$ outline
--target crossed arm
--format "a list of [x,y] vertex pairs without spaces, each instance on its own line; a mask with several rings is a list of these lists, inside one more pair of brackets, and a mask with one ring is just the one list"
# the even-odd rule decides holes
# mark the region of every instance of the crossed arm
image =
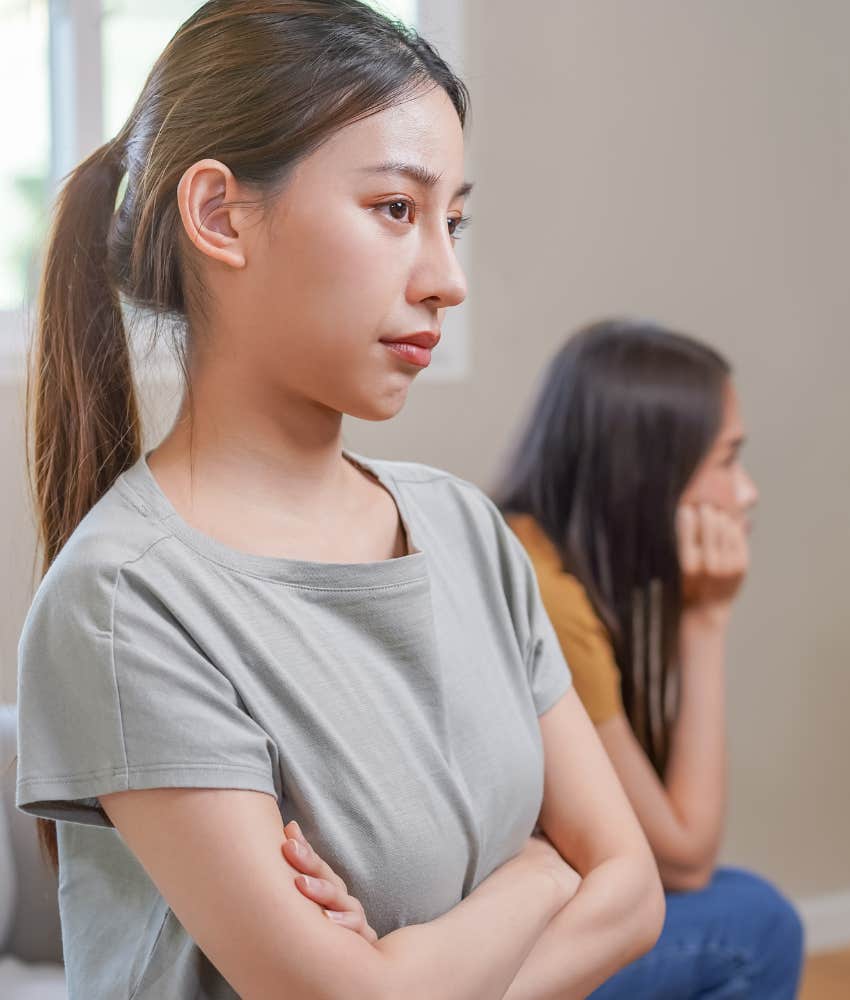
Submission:
[[[572,688],[540,721],[546,764],[540,825],[560,856],[561,873],[538,851],[527,851],[501,866],[457,906],[432,922],[401,928],[374,942],[326,919],[320,907],[295,886],[296,867],[280,856],[281,820],[276,800],[264,793],[214,789],[148,789],[102,795],[100,804],[198,946],[244,1000],[269,1000],[277,995],[310,1000],[420,1000],[498,1000],[568,1000],[585,996],[614,971],[653,946],[663,924],[663,895],[652,855],[594,729]],[[575,894],[569,864],[583,877]]]

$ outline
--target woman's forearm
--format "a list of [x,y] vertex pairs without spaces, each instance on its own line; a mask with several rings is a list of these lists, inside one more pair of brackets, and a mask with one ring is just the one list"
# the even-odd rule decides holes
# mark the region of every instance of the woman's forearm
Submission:
[[664,781],[673,808],[683,828],[689,848],[681,866],[668,863],[669,872],[661,871],[667,885],[676,880],[676,868],[681,867],[682,888],[688,888],[690,875],[696,870],[698,881],[713,868],[722,833],[726,798],[725,680],[726,623],[685,613],[682,624],[680,647],[681,657],[681,685],[679,711],[672,733],[671,748]]
[[548,872],[527,865],[508,862],[493,873],[460,903],[451,910],[429,923],[405,927],[388,934],[375,945],[387,961],[393,983],[392,996],[413,1000],[489,1000],[502,997],[541,935],[569,898],[564,890]]
[[554,917],[504,995],[504,1000],[577,1000],[584,997],[618,970],[651,948],[660,934],[664,913],[664,899],[655,874],[649,879],[646,862],[625,858],[617,858],[602,863],[588,874],[574,898]]

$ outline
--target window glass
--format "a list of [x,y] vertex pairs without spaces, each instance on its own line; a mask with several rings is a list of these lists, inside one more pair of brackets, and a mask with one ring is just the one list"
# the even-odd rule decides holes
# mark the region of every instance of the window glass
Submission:
[[50,129],[48,33],[47,0],[0,0],[0,32],[3,42],[3,54],[0,60],[0,120],[3,124],[3,139],[0,143],[0,203],[3,207],[3,225],[0,229],[0,310],[20,309],[34,292],[38,273],[38,257],[48,220],[50,145]]
[[[104,139],[112,137],[123,125],[155,60],[182,22],[203,4],[189,0],[104,0],[103,37],[104,117]],[[417,0],[375,0],[370,5],[410,24],[415,23]]]

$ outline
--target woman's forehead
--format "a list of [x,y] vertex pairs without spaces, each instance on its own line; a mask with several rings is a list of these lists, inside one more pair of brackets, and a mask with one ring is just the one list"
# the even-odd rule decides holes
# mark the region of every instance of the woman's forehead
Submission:
[[458,187],[463,183],[463,130],[456,111],[449,97],[442,88],[434,87],[424,93],[403,99],[398,103],[344,127],[335,134],[310,158],[317,167],[324,165],[337,167],[343,163],[351,173],[388,173],[394,165],[409,168],[401,173],[419,172],[419,181],[430,187],[446,184]]

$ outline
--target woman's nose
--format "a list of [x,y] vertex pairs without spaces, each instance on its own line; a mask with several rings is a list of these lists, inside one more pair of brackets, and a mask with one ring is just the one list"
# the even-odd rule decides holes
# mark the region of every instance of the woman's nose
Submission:
[[467,280],[448,233],[444,233],[439,237],[428,241],[424,246],[409,286],[409,297],[416,302],[430,301],[440,310],[461,304],[465,299],[467,292]]
[[742,469],[739,487],[739,501],[743,509],[749,509],[753,507],[758,503],[759,497],[759,491],[754,481],[746,471]]

